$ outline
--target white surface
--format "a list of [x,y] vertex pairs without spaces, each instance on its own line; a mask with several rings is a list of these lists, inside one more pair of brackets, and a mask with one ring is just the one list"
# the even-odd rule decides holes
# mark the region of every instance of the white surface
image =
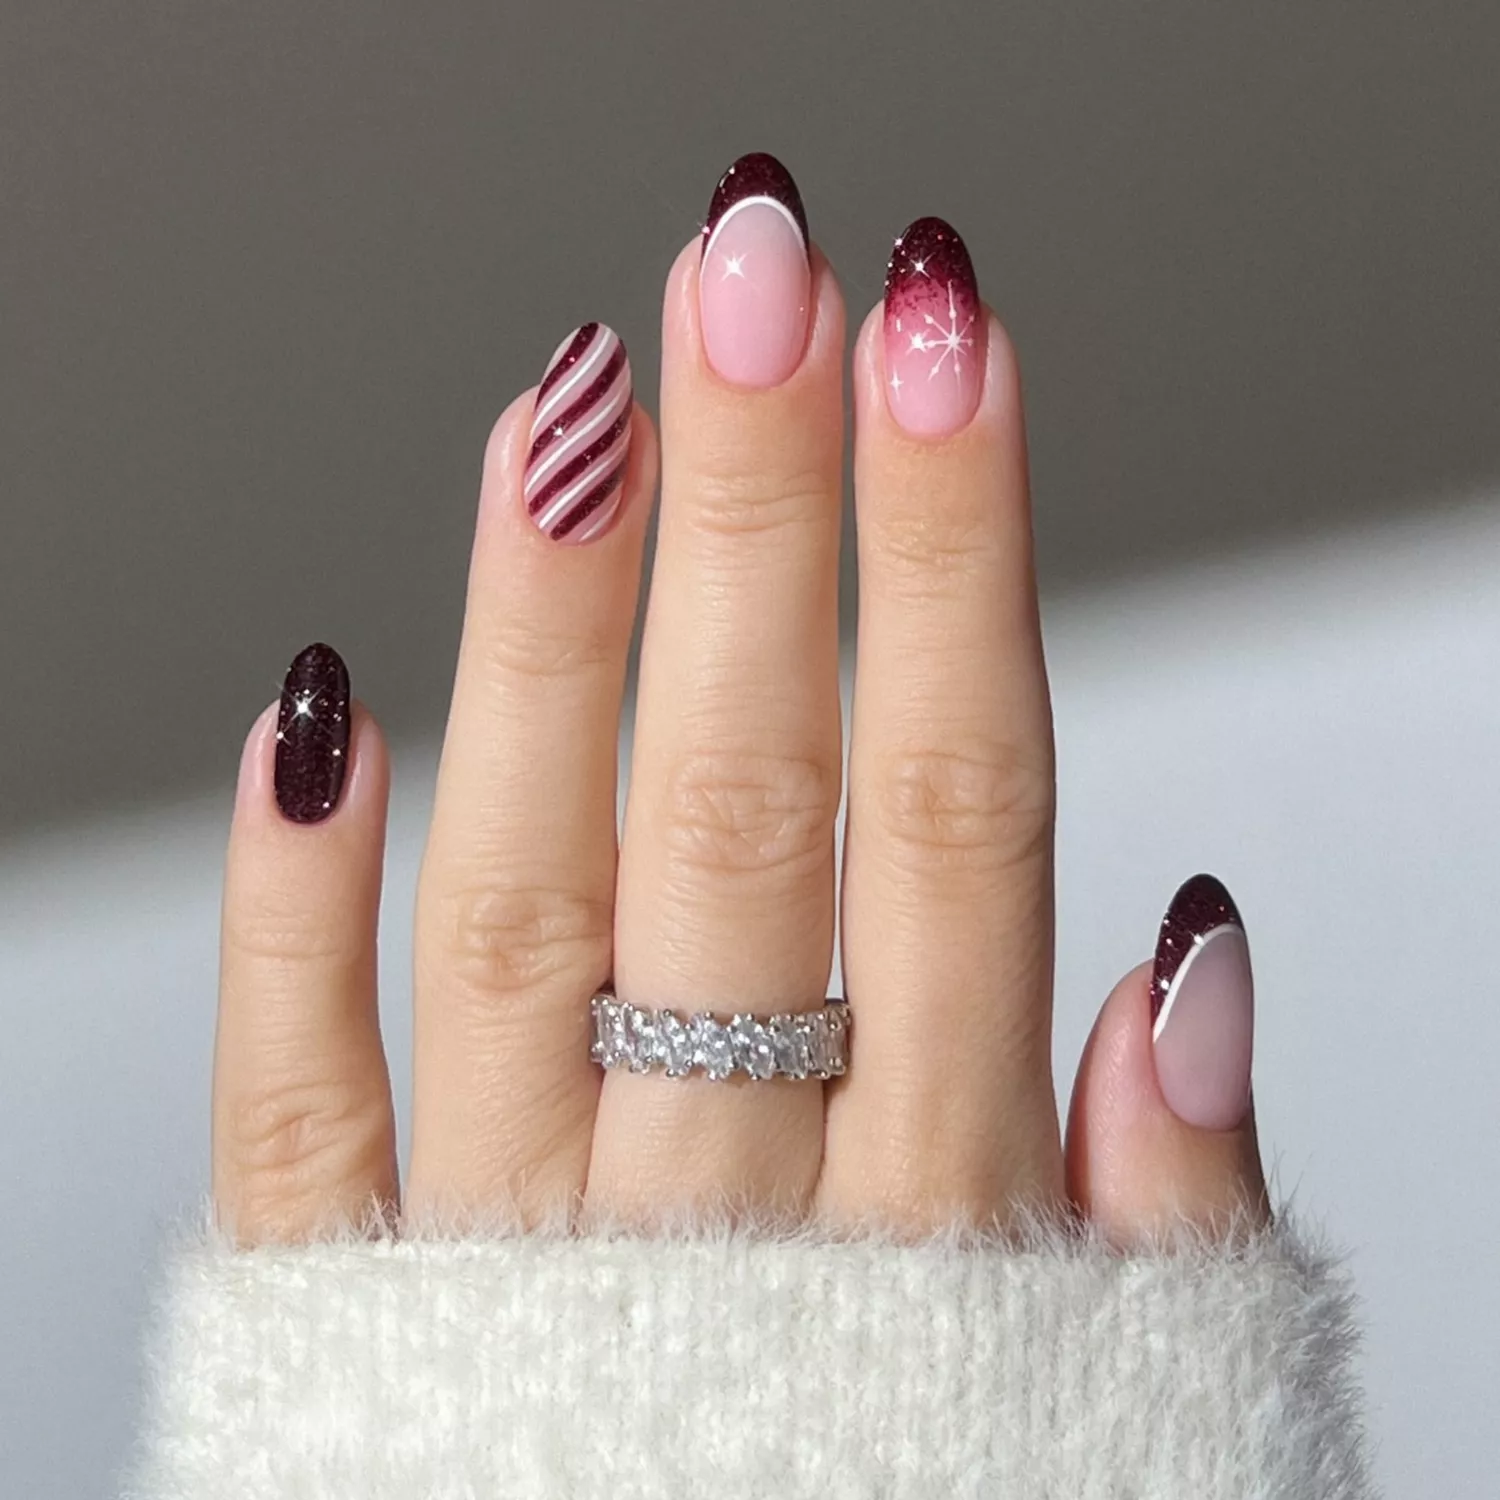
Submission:
[[202,1244],[176,1258],[145,1455],[130,1500],[920,1500],[1373,1500],[1350,1400],[1350,1369],[1327,1354],[1350,1343],[1343,1277],[1273,1237],[1231,1259],[1214,1250],[1124,1260],[1099,1245],[1041,1241],[1008,1255],[951,1245],[821,1244],[735,1233],[696,1238],[554,1237],[336,1243],[254,1255]]
[[[1353,1251],[1368,1310],[1367,1367],[1380,1474],[1392,1496],[1493,1494],[1488,1424],[1500,1373],[1495,1056],[1500,1052],[1500,953],[1493,935],[1500,824],[1494,772],[1500,750],[1500,505],[1427,516],[1392,530],[1057,604],[1046,613],[1060,748],[1058,1075],[1066,1081],[1100,1000],[1121,972],[1149,953],[1162,906],[1179,879],[1203,867],[1226,878],[1249,923],[1260,997],[1256,1084],[1263,1140],[1284,1189]],[[106,1494],[134,1415],[137,1329],[160,1223],[204,1184],[219,862],[231,767],[223,798],[75,837],[0,851],[0,1173],[10,1211],[0,1246],[0,1493],[36,1499]],[[431,773],[431,752],[399,754],[385,935],[386,1015],[401,1105],[408,1062],[409,906]]]

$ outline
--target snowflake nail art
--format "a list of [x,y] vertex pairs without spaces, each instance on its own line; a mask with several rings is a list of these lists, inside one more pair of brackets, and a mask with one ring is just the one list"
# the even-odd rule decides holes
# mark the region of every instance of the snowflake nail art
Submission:
[[887,271],[885,294],[885,374],[888,404],[897,421],[909,431],[924,437],[953,433],[966,424],[976,409],[982,380],[985,349],[983,310],[969,253],[960,235],[941,218],[919,218],[896,240]]

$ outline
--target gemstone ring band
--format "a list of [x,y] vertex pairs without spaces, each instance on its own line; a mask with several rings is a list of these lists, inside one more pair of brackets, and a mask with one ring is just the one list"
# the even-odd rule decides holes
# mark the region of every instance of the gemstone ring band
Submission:
[[697,1071],[718,1082],[738,1073],[758,1081],[782,1076],[794,1079],[826,1079],[842,1075],[847,1069],[850,1026],[849,1009],[843,1000],[830,1000],[819,1010],[759,1017],[742,1013],[723,1021],[704,1011],[689,1016],[670,1009],[647,1009],[620,1000],[610,991],[601,991],[591,1001],[592,1027],[591,1058],[607,1068],[626,1068],[635,1073],[661,1072],[679,1078]]

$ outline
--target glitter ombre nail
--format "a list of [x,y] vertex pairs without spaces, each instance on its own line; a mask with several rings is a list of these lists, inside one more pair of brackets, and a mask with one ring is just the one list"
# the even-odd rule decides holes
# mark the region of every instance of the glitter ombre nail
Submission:
[[947,437],[967,425],[977,409],[986,362],[986,323],[971,258],[961,236],[943,220],[929,217],[917,220],[895,241],[886,276],[884,314],[885,377],[887,405],[899,426],[919,437]]

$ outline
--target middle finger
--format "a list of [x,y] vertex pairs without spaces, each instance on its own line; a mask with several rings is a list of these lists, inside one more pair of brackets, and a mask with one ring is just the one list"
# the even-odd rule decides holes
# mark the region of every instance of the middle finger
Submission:
[[[842,452],[843,305],[829,267],[809,251],[800,199],[785,168],[763,156],[736,162],[716,193],[702,245],[689,246],[670,273],[664,317],[661,415],[664,458],[658,553],[642,652],[636,735],[616,901],[615,978],[618,994],[637,1005],[729,1015],[816,1009],[825,997],[834,933],[834,829],[840,790],[837,588]],[[811,1198],[822,1153],[823,1090],[817,1081],[679,1078],[613,1071],[602,1090],[588,1186],[591,1207],[637,1219],[714,1198],[745,1207],[801,1208]]]

